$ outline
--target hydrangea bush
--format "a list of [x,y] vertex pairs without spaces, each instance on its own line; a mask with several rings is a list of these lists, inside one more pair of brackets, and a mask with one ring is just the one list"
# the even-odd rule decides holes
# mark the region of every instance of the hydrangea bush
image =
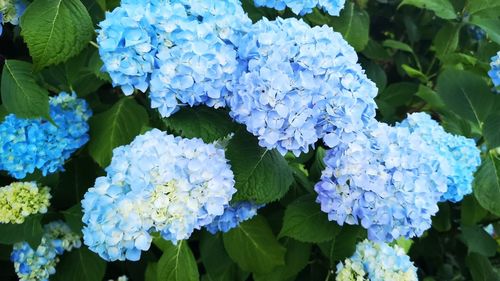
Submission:
[[238,281],[301,281],[500,280],[499,234],[500,230],[500,95],[500,40],[498,34],[500,7],[496,1],[470,0],[411,1],[393,0],[130,0],[105,1],[79,0],[0,0],[0,275],[0,280],[45,281],[98,281],[102,280],[161,281],[233,280]]

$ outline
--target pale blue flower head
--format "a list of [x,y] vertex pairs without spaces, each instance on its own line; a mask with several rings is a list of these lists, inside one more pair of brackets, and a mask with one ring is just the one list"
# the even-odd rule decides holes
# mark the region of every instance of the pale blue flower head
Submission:
[[62,255],[66,251],[70,251],[75,248],[81,248],[81,243],[80,238],[77,234],[73,233],[67,225],[61,221],[56,221],[45,225],[43,234],[40,245],[34,250],[27,242],[22,242],[14,244],[13,250],[11,254],[11,260],[14,264],[15,270],[20,280],[25,281],[48,281],[50,276],[56,272],[55,267],[59,260],[58,256]]
[[257,215],[257,210],[265,205],[251,203],[253,202],[244,201],[242,202],[238,202],[227,206],[225,209],[223,214],[214,218],[213,222],[205,226],[205,227],[210,233],[215,234],[220,231],[224,233],[238,226],[240,223],[250,219]]
[[397,126],[408,128],[412,133],[421,135],[421,138],[427,143],[428,147],[435,151],[436,159],[440,159],[439,167],[447,177],[447,191],[441,196],[441,201],[449,201],[456,202],[461,201],[465,195],[472,193],[472,184],[477,167],[481,164],[480,151],[477,147],[474,140],[460,136],[453,135],[444,131],[444,129],[426,113],[413,113]]
[[211,144],[205,144],[201,139],[182,139],[154,129],[139,136],[130,144],[116,148],[110,165],[106,170],[108,176],[97,179],[94,187],[90,188],[82,201],[84,229],[84,243],[92,250],[108,261],[123,260],[139,260],[142,251],[149,249],[152,240],[150,232],[160,232],[162,237],[175,243],[180,240],[188,239],[193,231],[211,223],[216,216],[221,216],[235,192],[233,174],[222,150]]
[[496,55],[491,58],[491,62],[490,64],[491,68],[488,74],[491,78],[497,93],[500,93],[500,50]]
[[333,147],[350,138],[353,133],[364,128],[375,116],[375,106],[374,98],[377,93],[376,85],[368,79],[358,64],[356,53],[340,35],[327,26],[312,28],[302,21],[293,18],[285,19],[278,18],[274,21],[263,19],[254,25],[250,31],[243,37],[238,47],[239,61],[246,66],[239,79],[234,80],[228,100],[231,116],[238,122],[246,125],[248,131],[258,137],[260,146],[270,149],[276,148],[281,154],[291,151],[297,155],[308,150],[315,142],[324,137],[327,144]]
[[76,97],[76,93],[70,94],[63,92],[57,96],[49,98],[50,116],[55,124],[41,118],[31,119],[18,118],[13,114],[8,114],[0,125],[0,170],[5,170],[13,177],[20,179],[38,169],[45,175],[62,170],[64,163],[74,152],[85,144],[89,139],[88,131],[89,127],[87,122],[91,115],[91,111],[85,101]]
[[442,195],[447,189],[447,178],[439,167],[441,161],[436,158],[435,152],[422,138],[419,134],[413,133],[407,128],[399,127],[391,127],[382,123],[374,123],[364,132],[360,132],[350,143],[344,144],[328,151],[324,159],[326,167],[322,174],[320,182],[316,184],[315,190],[318,194],[317,201],[321,206],[321,210],[328,214],[329,220],[335,221],[339,224],[359,224],[368,230],[368,239],[376,241],[391,241],[401,237],[409,238],[422,235],[431,225],[431,218],[438,210],[437,203]]
[[276,9],[277,10],[283,10],[287,7],[291,9],[293,13],[301,16],[313,12],[313,9],[316,7],[323,10],[329,14],[333,16],[338,16],[343,8],[345,4],[345,0],[254,0],[255,5],[258,7],[262,7],[262,6]]
[[390,246],[384,243],[379,243],[366,240],[357,244],[354,255],[337,265],[336,281],[358,281],[362,280],[371,281],[418,281],[417,269],[403,249],[396,245]]
[[152,108],[158,108],[162,117],[168,117],[179,109],[180,104],[192,106],[202,104],[218,108],[225,106],[225,97],[228,93],[227,87],[231,80],[239,75],[239,66],[236,55],[235,45],[251,25],[251,21],[243,10],[239,0],[204,0],[200,1],[186,0],[176,0],[171,2],[171,9],[175,10],[175,17],[167,18],[162,24],[166,27],[168,35],[161,44],[155,58],[156,67],[152,74],[150,95]]

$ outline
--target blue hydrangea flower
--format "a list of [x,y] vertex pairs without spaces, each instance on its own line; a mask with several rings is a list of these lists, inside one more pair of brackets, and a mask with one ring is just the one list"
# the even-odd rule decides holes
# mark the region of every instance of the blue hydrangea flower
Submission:
[[276,9],[281,11],[288,7],[296,14],[301,16],[307,14],[311,13],[315,7],[323,10],[329,14],[333,16],[338,16],[343,8],[345,4],[345,0],[254,0],[255,5],[258,7],[262,7],[262,6]]
[[356,250],[353,256],[345,260],[344,263],[340,262],[337,266],[336,281],[418,281],[417,269],[411,261],[408,255],[405,254],[404,250],[396,245],[392,247],[384,243],[373,242],[366,240],[356,245]]
[[496,55],[491,58],[491,64],[490,62],[491,69],[488,73],[492,80],[497,93],[500,93],[500,50]]
[[234,77],[238,76],[240,67],[236,57],[235,45],[251,25],[251,21],[243,10],[239,0],[205,0],[201,1],[183,0],[172,1],[171,8],[175,10],[175,17],[166,19],[164,24],[169,27],[168,36],[164,43],[160,45],[156,58],[156,67],[152,74],[150,98],[152,108],[158,108],[163,117],[167,117],[179,109],[178,105],[193,105],[204,104],[215,108],[225,106],[225,97],[228,92],[227,86]]
[[377,91],[375,84],[368,79],[358,64],[356,52],[340,35],[327,26],[312,28],[302,21],[293,18],[285,19],[278,18],[274,22],[264,19],[255,24],[251,30],[243,37],[238,47],[239,60],[246,65],[244,73],[231,86],[232,93],[228,99],[231,116],[238,122],[246,125],[248,131],[258,137],[261,146],[270,149],[276,148],[282,154],[291,151],[297,155],[308,150],[315,142],[324,137],[327,144],[333,147],[344,141],[349,141],[355,132],[363,129],[375,116],[376,105],[374,101]]
[[439,167],[443,160],[436,155],[434,148],[429,146],[420,134],[412,133],[408,128],[400,127],[391,127],[382,123],[375,123],[364,132],[357,134],[351,142],[337,147],[328,151],[324,159],[326,167],[322,174],[320,182],[316,184],[315,189],[318,195],[317,201],[321,206],[321,210],[328,214],[329,220],[336,221],[339,225],[348,224],[359,224],[368,230],[368,239],[376,241],[391,241],[401,237],[409,238],[422,235],[431,225],[431,218],[438,210],[437,203],[442,195],[447,189],[447,177]]
[[40,245],[34,250],[27,242],[16,243],[11,254],[11,260],[14,264],[15,270],[18,276],[21,281],[49,281],[49,276],[56,272],[55,267],[59,260],[58,256],[62,255],[66,251],[70,251],[74,248],[79,248],[81,244],[80,238],[77,234],[73,233],[67,225],[61,221],[56,221],[45,225],[44,230]]
[[0,36],[3,31],[3,24],[8,23],[15,25],[19,25],[19,19],[23,14],[26,8],[25,2],[21,0],[3,0],[0,4]]
[[236,227],[241,223],[254,217],[257,213],[258,209],[264,206],[264,205],[255,204],[251,202],[243,202],[238,202],[234,204],[230,205],[226,207],[223,214],[214,218],[214,220],[209,224],[204,227],[211,233],[214,234],[220,231],[225,233],[232,229]]
[[12,114],[6,116],[4,121],[0,125],[0,170],[5,170],[12,176],[18,179],[22,178],[38,169],[45,175],[63,170],[64,161],[69,158],[71,154],[84,145],[89,139],[88,133],[89,127],[87,122],[91,115],[91,111],[83,99],[78,99],[74,93],[70,94],[63,92],[56,96],[50,98],[50,115],[55,125],[46,120],[40,118],[34,119],[21,119]]
[[205,144],[201,139],[182,139],[154,129],[142,135],[138,136],[131,144],[114,149],[111,165],[106,169],[107,176],[98,178],[94,187],[87,192],[82,203],[84,213],[83,220],[85,226],[83,230],[84,242],[92,250],[108,261],[123,260],[138,260],[143,250],[149,249],[152,240],[150,231],[160,232],[163,238],[175,242],[189,238],[192,232],[212,222],[216,216],[221,216],[236,190],[234,186],[234,176],[224,155],[224,150],[216,148],[213,144]]
[[465,195],[472,193],[472,184],[477,167],[481,164],[480,151],[477,147],[475,141],[461,136],[456,136],[445,132],[443,128],[426,113],[415,113],[408,115],[407,119],[396,126],[409,128],[412,133],[419,134],[429,147],[434,149],[436,154],[441,159],[440,168],[443,173],[447,175],[447,182],[448,190],[441,196],[441,201],[448,201],[457,202],[462,200]]

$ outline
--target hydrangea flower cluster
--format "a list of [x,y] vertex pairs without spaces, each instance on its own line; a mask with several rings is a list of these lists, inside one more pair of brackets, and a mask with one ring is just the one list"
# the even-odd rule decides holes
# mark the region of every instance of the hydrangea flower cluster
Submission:
[[213,221],[205,227],[210,233],[215,234],[220,231],[225,233],[232,229],[236,227],[241,223],[252,218],[257,214],[257,210],[265,205],[256,204],[251,202],[244,201],[233,204],[226,207],[223,214],[215,217]]
[[50,116],[55,124],[41,118],[33,119],[21,119],[12,114],[7,115],[0,125],[0,170],[5,170],[15,178],[20,179],[38,169],[45,175],[63,170],[64,161],[69,158],[71,154],[84,145],[89,139],[88,133],[89,127],[87,122],[91,115],[91,111],[83,99],[78,99],[75,93],[71,94],[63,92],[56,96],[50,98]]
[[15,25],[19,25],[19,19],[22,15],[26,9],[26,5],[24,1],[20,0],[0,0],[0,36],[3,31],[3,24],[8,23]]
[[429,147],[434,148],[437,157],[441,158],[440,168],[444,174],[446,174],[448,179],[447,183],[448,189],[441,197],[441,201],[447,201],[458,202],[462,200],[465,195],[472,193],[472,185],[474,172],[481,163],[480,152],[474,140],[463,137],[450,134],[444,131],[444,129],[426,113],[415,113],[410,115],[402,122],[398,126],[407,128],[413,133],[419,134]]
[[377,243],[366,240],[356,245],[356,250],[353,256],[345,260],[344,263],[340,262],[337,266],[337,274],[336,281],[417,281],[416,268],[411,261],[408,255],[405,254],[404,250],[396,245],[392,247],[384,243]]
[[324,159],[326,167],[322,174],[320,182],[316,184],[315,190],[318,194],[317,201],[321,205],[321,209],[328,214],[329,220],[335,221],[339,224],[360,224],[368,230],[368,239],[376,241],[391,241],[400,237],[410,238],[416,236],[421,236],[431,225],[431,218],[438,210],[437,202],[447,190],[447,177],[439,167],[445,159],[436,155],[434,148],[429,146],[420,134],[412,133],[407,127],[392,127],[382,123],[375,123],[363,133],[359,133],[350,143],[337,147],[328,151]]
[[32,182],[16,182],[7,186],[0,188],[0,223],[9,223],[22,224],[27,216],[34,214],[41,213],[43,214],[47,212],[47,209],[50,204],[49,200],[51,199],[50,190],[48,187],[38,187],[36,183]]
[[263,19],[254,25],[250,31],[243,37],[238,47],[239,59],[246,64],[246,70],[232,85],[232,93],[228,99],[232,116],[237,122],[245,124],[248,130],[259,138],[260,145],[270,149],[275,148],[283,154],[290,150],[297,155],[308,150],[310,145],[322,138],[332,147],[345,140],[349,140],[355,132],[363,129],[375,116],[375,106],[374,98],[377,93],[377,87],[365,75],[357,60],[356,52],[340,35],[327,26],[311,27],[304,22],[293,18],[285,19],[278,18],[274,21]]
[[227,93],[227,83],[236,76],[239,68],[234,45],[250,25],[251,21],[242,9],[239,0],[216,1],[212,0],[195,1],[185,0],[124,0],[120,6],[106,15],[106,19],[101,22],[98,39],[100,55],[104,63],[103,70],[109,73],[115,86],[120,86],[126,95],[132,94],[135,88],[144,92],[150,87],[151,108],[158,108],[163,117],[167,117],[179,109],[178,104],[187,104],[191,106],[201,104],[217,107],[225,105],[224,97]]
[[14,264],[15,269],[20,281],[49,281],[49,276],[55,274],[55,267],[59,260],[58,256],[62,255],[66,251],[70,251],[75,248],[79,248],[81,244],[80,238],[77,234],[73,233],[67,225],[61,221],[55,221],[44,226],[44,233],[40,244],[35,250],[26,242],[22,242],[15,244],[11,256],[11,260]]
[[175,243],[179,240],[187,239],[195,229],[199,229],[213,221],[215,217],[222,215],[236,190],[234,186],[234,177],[223,151],[211,144],[205,144],[201,139],[185,139],[167,134],[154,128],[153,130],[137,137],[131,144],[114,149],[110,166],[106,169],[107,176],[98,178],[94,187],[89,189],[82,202],[84,214],[83,219],[85,226],[83,230],[85,244],[104,259],[109,261],[122,260],[138,260],[143,250],[149,249],[152,239],[150,232],[155,231],[161,233],[162,237]]
[[488,73],[492,80],[497,93],[500,93],[500,50],[496,55],[491,58],[491,64],[490,62],[491,69]]
[[266,7],[273,8],[277,10],[283,10],[288,6],[292,11],[292,12],[298,15],[303,15],[311,13],[315,7],[317,7],[325,11],[329,14],[333,16],[338,16],[343,8],[345,4],[345,0],[254,0],[255,5],[258,7]]

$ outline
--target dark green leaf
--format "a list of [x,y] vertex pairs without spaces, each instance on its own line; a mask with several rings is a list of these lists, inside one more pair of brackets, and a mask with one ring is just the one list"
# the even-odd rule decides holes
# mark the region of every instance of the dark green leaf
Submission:
[[63,255],[57,267],[57,271],[53,278],[58,281],[90,281],[103,280],[106,267],[106,262],[97,255],[89,250],[84,246],[79,249],[74,249],[70,252]]
[[148,121],[148,115],[145,109],[138,105],[132,98],[123,98],[110,109],[91,118],[90,123],[90,132],[89,153],[92,157],[101,167],[105,167],[110,163],[113,149],[121,145],[128,144],[141,130],[143,126],[147,125]]
[[36,249],[40,243],[43,233],[43,229],[41,223],[41,215],[34,215],[27,217],[23,224],[0,224],[0,244],[13,244],[19,242],[26,241],[30,244],[32,248]]
[[444,202],[439,204],[439,211],[436,215],[432,217],[432,225],[437,231],[441,232],[445,232],[450,230],[452,226],[451,223],[451,212],[450,207],[448,203]]
[[369,38],[370,20],[369,14],[365,11],[356,6],[353,2],[347,2],[345,8],[341,12],[339,17],[333,17],[330,22],[335,31],[339,32],[343,35],[344,39],[358,51],[362,51],[368,43]]
[[358,240],[363,234],[362,228],[358,226],[343,225],[340,232],[333,241],[320,244],[319,245],[322,252],[330,261],[330,265],[335,265],[339,261],[351,256],[354,253]]
[[228,255],[224,247],[221,233],[217,233],[216,235],[212,235],[207,232],[202,232],[200,243],[200,250],[201,260],[207,273],[211,278],[211,279],[232,281],[235,280],[237,272],[237,266],[231,259]]
[[223,241],[227,252],[233,261],[235,261],[243,270],[255,273],[269,273],[277,267],[285,264],[285,256],[286,250],[277,240],[267,222],[262,216],[256,216],[251,220],[241,223],[238,227],[233,229],[228,232],[223,234]]
[[470,22],[475,25],[483,29],[488,35],[490,39],[498,44],[500,44],[500,28],[499,30],[500,23],[500,19],[496,18],[491,18],[473,17]]
[[496,242],[485,230],[478,226],[468,226],[462,225],[462,233],[460,237],[465,244],[467,245],[469,253],[477,253],[485,256],[490,257],[494,256],[496,252],[497,244]]
[[238,191],[232,200],[250,200],[259,203],[266,203],[278,200],[284,196],[288,190],[293,180],[292,172],[284,158],[275,150],[267,150],[259,146],[256,138],[245,132],[240,131],[230,140],[227,147],[226,156],[230,161],[232,169],[234,173],[236,182],[235,186]]
[[83,214],[81,204],[77,204],[72,207],[66,210],[61,212],[64,216],[65,222],[69,225],[73,232],[77,233],[81,233],[82,230],[84,225],[83,224],[82,220]]
[[426,100],[427,104],[431,106],[432,108],[439,109],[443,108],[445,106],[441,98],[435,91],[428,87],[421,84],[420,84],[417,91],[416,96],[421,97],[425,102]]
[[453,6],[449,0],[431,0],[433,1],[425,0],[403,0],[399,6],[406,5],[410,5],[425,9],[431,10],[435,12],[436,16],[440,17],[444,19],[455,19],[457,16]]
[[455,51],[458,46],[460,30],[462,25],[453,23],[446,23],[438,32],[434,38],[434,48],[435,46],[437,56],[441,58],[446,55]]
[[209,143],[223,138],[227,136],[236,129],[236,125],[232,121],[227,112],[202,106],[193,108],[191,107],[185,107],[171,117],[163,119],[165,124],[176,133],[184,137],[191,138],[200,138]]
[[158,263],[149,263],[147,266],[145,274],[145,281],[157,281],[158,273],[157,275],[158,267]]
[[494,270],[488,258],[479,254],[471,253],[467,256],[466,261],[467,267],[470,271],[472,276],[472,281],[499,281],[500,277],[498,273]]
[[310,179],[316,182],[320,179],[322,172],[325,168],[324,159],[326,152],[325,148],[319,147],[316,150],[314,161],[310,169]]
[[483,208],[481,207],[473,195],[469,195],[465,197],[464,198],[461,205],[461,221],[462,225],[474,225],[480,221],[486,216],[488,212]]
[[500,9],[500,2],[496,0],[467,0],[467,4],[468,2],[467,9],[470,14],[476,14],[491,10],[495,10]]
[[49,65],[61,63],[81,52],[91,39],[94,33],[91,19],[84,5],[78,0],[36,0],[29,5],[21,19],[21,33],[28,46],[36,68],[40,69]]
[[474,194],[477,200],[481,206],[495,215],[500,216],[500,160],[496,158],[491,154],[486,157],[476,173],[474,183]]
[[483,132],[484,137],[489,148],[492,149],[500,146],[500,113],[495,113],[488,116],[484,123]]
[[193,254],[186,241],[180,241],[177,246],[169,242],[163,247],[163,254],[158,263],[157,270],[158,280],[181,281],[199,281],[199,275],[196,261]]
[[283,226],[279,235],[280,237],[287,236],[303,242],[319,243],[332,240],[340,231],[341,228],[334,222],[329,221],[326,213],[322,212],[319,204],[315,202],[315,195],[307,195],[297,199],[286,208],[284,217]]
[[14,60],[6,60],[3,68],[1,84],[1,96],[4,108],[10,113],[13,113],[22,118],[29,118],[42,117],[50,120],[49,109],[49,101],[48,92],[36,83],[31,64],[26,62]]

